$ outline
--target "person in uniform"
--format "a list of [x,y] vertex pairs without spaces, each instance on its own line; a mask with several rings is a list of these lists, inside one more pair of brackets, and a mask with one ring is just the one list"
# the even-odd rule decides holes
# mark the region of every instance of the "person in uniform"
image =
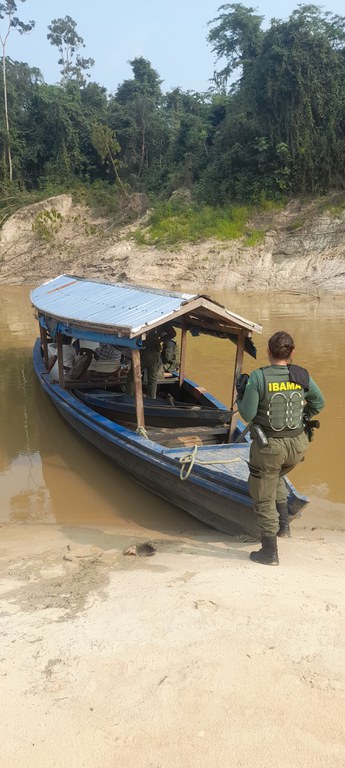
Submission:
[[261,535],[262,548],[257,552],[252,552],[249,557],[256,562],[269,565],[278,565],[277,536],[290,537],[289,516],[286,485],[283,477],[303,460],[309,443],[305,428],[305,422],[321,411],[324,406],[324,396],[305,368],[291,364],[294,347],[294,341],[288,333],[282,331],[274,334],[268,341],[268,356],[270,365],[253,371],[247,381],[243,395],[239,392],[238,409],[243,419],[251,424],[252,443],[250,448],[249,471],[249,490],[257,517],[257,522]]
[[175,342],[176,332],[172,325],[169,323],[162,327],[160,334],[160,338],[162,342],[161,357],[163,369],[163,373],[170,374],[179,370],[179,350],[176,340]]
[[[161,360],[160,355],[161,349],[159,331],[154,329],[148,333],[142,349],[140,351],[141,369],[143,373],[146,369],[147,381],[147,393],[148,397],[156,399],[158,376]],[[133,365],[129,372],[126,383],[125,388],[126,393],[133,396],[135,391],[134,382]]]

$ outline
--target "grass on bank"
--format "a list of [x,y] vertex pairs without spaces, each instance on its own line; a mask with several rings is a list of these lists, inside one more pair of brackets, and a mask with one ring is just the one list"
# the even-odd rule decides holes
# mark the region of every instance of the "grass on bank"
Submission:
[[245,238],[245,245],[250,246],[256,245],[264,239],[265,234],[263,230],[248,228],[248,223],[257,209],[252,206],[240,205],[235,205],[223,207],[199,206],[191,206],[170,202],[166,202],[156,206],[143,226],[138,227],[131,235],[139,245],[153,245],[168,248],[187,242],[194,243],[204,239],[212,238],[224,241]]

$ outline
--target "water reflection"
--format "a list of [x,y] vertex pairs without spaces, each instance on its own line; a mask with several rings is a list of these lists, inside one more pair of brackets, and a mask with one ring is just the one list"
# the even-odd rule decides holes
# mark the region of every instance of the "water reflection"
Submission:
[[[27,288],[2,287],[0,291],[0,417],[2,426],[0,440],[0,521],[25,522],[57,522],[67,525],[101,525],[138,526],[155,530],[189,529],[194,523],[190,517],[136,485],[107,459],[90,446],[65,424],[35,380],[32,365],[32,346],[36,333],[36,325],[29,302]],[[327,400],[327,407],[321,417],[322,427],[310,449],[306,462],[296,469],[292,478],[298,489],[312,497],[312,503],[303,519],[315,524],[343,526],[345,507],[342,458],[342,438],[345,427],[345,397],[340,374],[345,352],[345,338],[342,332],[345,300],[329,298],[322,301],[308,298],[279,296],[268,297],[218,294],[213,296],[237,312],[264,325],[264,335],[256,337],[258,357],[256,362],[247,356],[245,367],[248,372],[255,366],[266,364],[266,340],[274,331],[284,328],[295,336],[297,345],[296,361],[308,368],[324,392]],[[229,341],[202,338],[187,340],[187,374],[200,382],[226,403],[230,403],[232,372],[235,348]]]
[[0,368],[1,372],[0,389],[1,393],[0,404],[0,416],[2,428],[6,441],[2,441],[0,445],[0,471],[6,468],[9,462],[23,453],[26,455],[37,451],[37,430],[32,393],[33,389],[32,364],[29,350],[19,350],[9,349],[0,351]]
[[36,411],[39,429],[39,449],[42,465],[42,472],[46,488],[49,489],[51,508],[55,519],[62,524],[106,524],[129,525],[134,524],[147,528],[157,527],[162,530],[172,524],[182,528],[191,524],[188,516],[136,485],[108,459],[82,439],[71,427],[63,422],[61,417],[37,384],[36,391]]

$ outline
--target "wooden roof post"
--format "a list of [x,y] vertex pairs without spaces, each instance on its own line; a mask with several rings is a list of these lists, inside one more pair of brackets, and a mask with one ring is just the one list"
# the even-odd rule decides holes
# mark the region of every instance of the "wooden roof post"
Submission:
[[140,353],[139,349],[132,349],[132,356],[133,376],[135,392],[136,413],[137,417],[137,428],[145,428],[143,397]]
[[186,352],[187,328],[183,324],[181,332],[181,345],[180,352],[179,375],[179,386],[181,389],[185,376],[185,370]]
[[47,336],[47,332],[45,328],[43,328],[40,324],[40,333],[41,343],[43,350],[43,357],[46,370],[48,370],[49,362],[48,351]]
[[64,378],[63,354],[63,348],[62,350],[63,342],[63,337],[61,333],[57,332],[56,336],[57,344],[57,357],[58,361],[59,383],[63,389],[65,385]]
[[[231,405],[235,402],[237,396],[236,391],[236,383],[237,377],[241,374],[242,370],[244,353],[244,348],[246,335],[244,331],[239,331],[237,343],[234,372],[233,386],[232,388]],[[232,442],[237,425],[238,415],[237,409],[231,418],[228,438],[228,442]]]

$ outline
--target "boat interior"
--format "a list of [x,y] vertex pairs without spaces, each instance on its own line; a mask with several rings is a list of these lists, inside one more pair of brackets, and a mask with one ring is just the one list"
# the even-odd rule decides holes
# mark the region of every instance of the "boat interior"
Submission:
[[[212,403],[203,392],[194,387],[190,382],[184,381],[180,388],[178,376],[173,376],[158,380],[157,399],[145,398],[145,385],[143,386],[144,402],[144,411],[147,402],[151,409],[165,410],[175,406],[180,409],[192,410],[196,418],[195,426],[174,426],[176,419],[170,427],[167,421],[165,426],[151,426],[146,423],[145,432],[150,439],[168,448],[184,446],[188,447],[217,445],[229,443],[230,418],[232,414],[231,410],[224,411],[224,423],[220,425],[218,419],[206,425],[198,425],[197,421],[198,415],[202,416],[203,412],[213,410],[218,417],[219,413],[216,403]],[[121,400],[130,400],[134,403],[134,399],[122,392],[120,380],[110,379],[106,381],[93,381],[75,382],[69,389],[78,397],[83,400],[83,392],[95,393],[102,408],[102,395]],[[111,420],[135,432],[137,428],[136,421],[130,421],[126,418],[126,414],[121,415],[117,412],[113,414],[105,409],[105,415]]]

